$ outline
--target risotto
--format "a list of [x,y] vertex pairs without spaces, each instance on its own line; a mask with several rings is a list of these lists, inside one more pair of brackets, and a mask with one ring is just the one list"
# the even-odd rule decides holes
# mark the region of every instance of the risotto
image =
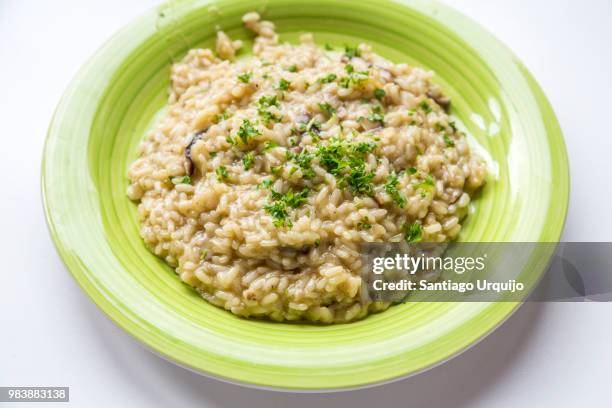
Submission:
[[262,21],[256,12],[243,16],[245,27],[256,35],[252,56],[234,60],[243,44],[218,31],[215,51],[195,48],[172,67],[169,107],[157,126],[147,134],[140,146],[139,157],[129,168],[128,197],[138,202],[142,238],[149,249],[171,265],[183,281],[194,288],[208,301],[241,316],[326,323],[348,322],[389,307],[387,303],[363,301],[360,245],[371,242],[420,241],[445,242],[458,236],[472,194],[484,183],[485,163],[470,151],[466,138],[445,113],[450,101],[431,80],[432,73],[404,64],[395,64],[375,54],[367,44],[337,48],[316,46],[311,34],[302,35],[298,45],[279,42],[273,22]]

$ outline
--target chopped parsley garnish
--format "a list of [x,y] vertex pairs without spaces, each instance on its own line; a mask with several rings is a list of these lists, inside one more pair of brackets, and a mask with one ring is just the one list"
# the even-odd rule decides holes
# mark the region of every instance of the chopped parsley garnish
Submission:
[[297,73],[297,66],[294,64],[292,65],[288,67],[287,66],[287,71],[295,73],[296,71]]
[[264,143],[264,146],[263,151],[266,151],[274,148],[279,146],[276,142],[268,140],[267,139]]
[[348,186],[353,193],[369,195],[373,193],[374,187],[372,180],[375,174],[374,172],[366,170],[365,159],[366,154],[373,151],[376,147],[375,143],[357,142],[349,142],[344,140],[336,139],[326,145],[319,147],[316,152],[320,165],[337,178],[340,187]]
[[210,152],[209,153],[210,157],[212,158],[216,157],[217,153],[216,151],[212,151]]
[[349,58],[360,57],[361,55],[361,53],[357,47],[351,47],[347,45],[345,45],[345,51],[344,55],[348,57]]
[[337,75],[333,73],[332,73],[318,79],[317,82],[320,83],[324,84],[326,83],[330,83],[337,79]]
[[249,83],[250,80],[252,75],[251,73],[245,73],[240,75],[239,74],[238,78],[241,82],[245,83]]
[[368,217],[362,217],[357,226],[359,227],[357,228],[364,230],[368,230],[372,228],[372,226],[370,222]]
[[376,144],[374,143],[362,142],[358,142],[356,143],[352,143],[351,148],[354,151],[360,153],[368,153],[372,152],[376,148]]
[[286,203],[286,205],[294,209],[306,203],[310,189],[306,187],[296,194],[290,189],[286,194],[282,196],[282,200]]
[[315,158],[314,154],[307,151],[303,151],[298,154],[294,154],[288,151],[288,160],[291,160],[297,164],[302,171],[303,177],[308,179],[313,178],[316,174],[311,165],[312,160]]
[[266,205],[264,208],[267,213],[274,219],[273,223],[276,227],[287,226],[291,227],[292,225],[291,221],[287,219],[288,215],[286,205],[283,201],[278,201],[271,204]]
[[277,87],[278,90],[284,91],[288,90],[291,83],[287,80],[283,78],[281,78]]
[[349,73],[349,74],[354,72],[354,66],[351,64],[346,64],[344,68],[347,73]]
[[183,176],[178,176],[170,177],[170,181],[175,185],[182,184],[191,184],[192,182],[191,177],[187,175]]
[[407,169],[407,172],[410,174],[415,174],[417,173],[417,169],[415,167],[411,167]]
[[427,113],[433,112],[432,111],[432,109],[429,104],[426,100],[424,100],[420,102],[419,107],[424,111]]
[[334,49],[329,43],[326,43],[324,47],[326,49],[324,50],[331,51]]
[[422,238],[422,226],[419,222],[415,222],[409,225],[405,223],[401,226],[404,233],[405,239],[408,243],[415,242],[420,242]]
[[228,172],[225,166],[219,166],[215,171],[217,175],[217,179],[220,181],[221,181],[228,178]]
[[321,123],[315,119],[314,118],[309,121],[309,122],[300,124],[300,131],[305,132],[311,133],[312,132],[316,132],[320,131],[321,127]]
[[259,98],[258,102],[257,102],[260,108],[267,108],[273,106],[279,107],[279,104],[276,96],[263,96]]
[[271,188],[273,181],[272,179],[266,179],[257,186],[257,190],[258,189],[262,188],[267,189]]
[[288,208],[296,209],[307,202],[308,196],[310,190],[309,188],[305,188],[295,194],[290,188],[287,193],[283,194],[272,190],[271,193],[273,202],[265,206],[264,208],[267,213],[273,217],[274,221],[274,225],[278,227],[283,226],[291,227],[292,223],[288,218]]
[[258,109],[258,113],[261,118],[262,118],[262,122],[267,125],[268,125],[272,122],[280,122],[282,119],[282,117],[264,109]]
[[426,175],[425,180],[420,183],[416,184],[415,187],[416,189],[420,189],[428,191],[432,190],[434,186],[434,181],[431,175]]
[[340,79],[340,87],[347,88],[361,84],[363,81],[367,80],[369,75],[368,71],[363,71],[359,72],[352,72],[347,76]]
[[455,144],[455,142],[446,134],[444,134],[444,140],[447,147],[453,147]]
[[376,99],[381,100],[385,97],[386,94],[384,90],[380,88],[378,88],[374,90],[374,95]]
[[311,136],[312,140],[316,142],[320,140],[319,134],[321,127],[321,123],[313,117],[309,122],[305,123],[304,122],[300,123],[299,128],[299,132],[306,133]]
[[382,107],[380,106],[374,106],[371,110],[370,115],[368,115],[368,120],[371,122],[377,122],[381,124],[382,125],[384,125],[384,116],[382,112]]
[[366,171],[365,166],[361,165],[356,166],[358,167],[352,167],[346,176],[342,179],[341,185],[344,183],[349,186],[354,193],[359,194],[372,195],[374,187],[372,181],[374,177],[375,173]]
[[386,182],[384,186],[385,190],[399,208],[404,208],[406,204],[406,199],[404,195],[396,188],[399,183],[398,177],[394,172],[392,174],[388,176]]
[[226,120],[232,116],[232,113],[228,111],[224,111],[223,113],[219,114],[216,115],[213,121],[214,123],[218,123],[224,120]]
[[261,134],[261,132],[254,127],[248,119],[244,119],[240,128],[238,132],[238,136],[244,144],[248,144],[251,139]]
[[331,106],[328,102],[320,102],[322,103],[318,103],[319,108],[330,116],[332,116],[336,111],[336,109]]
[[450,120],[449,125],[453,130],[455,132],[457,131],[457,127],[455,122]]
[[245,170],[248,170],[253,166],[255,157],[254,153],[252,151],[245,154],[242,159],[242,162]]
[[282,165],[277,165],[279,166],[275,166],[271,167],[271,170],[272,174],[278,175],[282,171],[283,167]]

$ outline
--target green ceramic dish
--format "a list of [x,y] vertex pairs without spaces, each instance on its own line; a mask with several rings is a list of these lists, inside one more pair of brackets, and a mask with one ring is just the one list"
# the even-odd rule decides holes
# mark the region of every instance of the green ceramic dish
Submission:
[[[137,144],[165,105],[170,63],[194,46],[212,46],[217,25],[236,38],[249,38],[239,19],[246,11],[257,10],[276,23],[283,39],[293,41],[304,31],[315,32],[316,41],[340,46],[364,41],[373,45],[375,51],[393,60],[404,61],[434,70],[436,78],[453,100],[452,112],[490,162],[490,178],[466,222],[460,239],[476,241],[557,241],[563,228],[567,207],[569,183],[566,150],[555,116],[538,85],[512,53],[474,22],[438,2],[374,0],[359,2],[347,0],[315,0],[304,2],[285,0],[174,1],[149,12],[113,36],[79,72],[59,104],[49,130],[42,169],[42,187],[47,220],[58,250],[71,273],[94,302],[116,323],[158,353],[189,368],[232,381],[262,386],[305,390],[348,388],[387,381],[426,369],[462,351],[498,326],[518,305],[514,303],[406,303],[352,324],[325,326],[285,324],[240,319],[205,302],[179,280],[172,270],[148,251],[139,238],[136,206],[125,197],[127,165],[135,158]],[[532,278],[540,275],[549,260],[549,253],[536,253],[522,273]]]

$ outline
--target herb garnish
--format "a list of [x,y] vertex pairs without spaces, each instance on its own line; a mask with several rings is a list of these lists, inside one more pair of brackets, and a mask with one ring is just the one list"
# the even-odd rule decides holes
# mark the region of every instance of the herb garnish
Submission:
[[217,179],[220,181],[221,181],[228,178],[228,172],[225,166],[219,166],[215,171],[217,175]]
[[359,229],[366,230],[372,229],[371,228],[372,226],[370,222],[368,217],[363,217],[359,222],[357,225]]
[[324,77],[319,78],[317,81],[317,82],[322,84],[326,83],[330,83],[334,81],[337,77],[337,75],[333,73],[331,73]]
[[245,83],[249,83],[250,80],[252,75],[251,73],[245,73],[240,75],[239,74],[238,78],[241,82]]
[[386,93],[383,89],[379,88],[378,88],[374,90],[374,95],[376,99],[381,100],[385,97]]
[[347,88],[358,85],[362,82],[368,79],[368,75],[369,75],[368,71],[362,71],[358,72],[352,72],[347,76],[340,79],[340,87]]
[[316,157],[313,154],[305,150],[296,155],[290,151],[287,151],[287,159],[291,160],[297,164],[302,171],[303,177],[307,179],[313,178],[316,174],[314,170],[311,165],[312,160]]
[[332,116],[336,111],[336,109],[331,106],[328,102],[320,102],[322,103],[318,103],[319,108],[330,116]]
[[248,119],[244,119],[240,127],[238,132],[238,136],[242,141],[245,145],[249,143],[251,139],[261,134],[261,132],[254,127]]
[[279,146],[276,142],[268,140],[267,139],[264,143],[264,146],[263,151],[271,150],[272,149]]
[[419,107],[424,111],[427,113],[433,112],[432,111],[432,109],[429,104],[426,100],[424,100],[420,102]]
[[281,78],[277,87],[278,90],[284,91],[288,90],[291,83],[287,80],[283,78]]
[[357,47],[351,47],[347,45],[345,45],[345,51],[344,55],[348,57],[349,58],[360,57],[361,55],[361,53]]
[[213,120],[214,123],[218,123],[224,120],[226,120],[232,116],[232,113],[228,111],[224,111],[223,113],[219,114],[216,115]]
[[415,185],[415,189],[420,189],[428,191],[432,190],[434,186],[434,181],[431,175],[427,175],[424,181]]
[[404,233],[405,239],[408,242],[420,242],[422,238],[422,226],[420,222],[415,222],[409,225],[405,222],[401,227]]
[[265,189],[269,189],[271,186],[273,182],[273,180],[271,179],[266,179],[257,186],[257,189],[263,188]]
[[299,192],[295,193],[290,189],[287,193],[283,194],[272,190],[271,193],[273,202],[264,207],[265,211],[274,218],[274,225],[278,227],[283,226],[291,227],[292,223],[288,218],[288,208],[297,208],[306,203],[310,189],[306,187]]
[[399,183],[397,174],[393,173],[388,176],[386,182],[384,186],[385,190],[399,208],[404,208],[406,204],[406,199],[404,195],[396,188]]
[[268,125],[272,122],[280,122],[282,119],[282,117],[264,109],[258,109],[258,113],[261,118],[262,118],[262,122],[266,125]]
[[374,172],[366,170],[365,161],[365,155],[374,150],[376,146],[374,143],[360,142],[351,142],[339,139],[335,139],[326,145],[318,148],[316,153],[320,163],[326,170],[337,178],[339,183],[340,187],[347,186],[356,194],[372,195],[374,187],[372,181],[375,174]]
[[260,97],[257,103],[258,103],[259,108],[267,108],[273,106],[279,107],[279,104],[276,96],[264,96]]
[[444,134],[444,140],[447,147],[452,147],[456,144],[455,143],[448,135],[449,134]]
[[384,116],[382,112],[382,107],[380,106],[374,106],[371,110],[370,116],[369,114],[367,119],[371,122],[377,122],[381,124],[382,125],[384,125]]
[[253,152],[252,151],[245,154],[242,159],[242,162],[245,170],[248,170],[253,166],[255,157]]
[[170,181],[175,185],[182,184],[191,184],[192,182],[191,177],[187,175],[183,176],[178,176],[170,177]]

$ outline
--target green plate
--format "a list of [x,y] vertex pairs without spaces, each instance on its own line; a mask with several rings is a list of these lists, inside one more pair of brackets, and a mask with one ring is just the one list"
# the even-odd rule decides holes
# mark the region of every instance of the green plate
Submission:
[[[166,103],[170,64],[192,47],[213,45],[216,25],[236,38],[249,38],[240,21],[241,14],[255,9],[276,23],[282,39],[293,41],[304,31],[314,32],[318,43],[339,46],[365,41],[373,45],[375,51],[395,61],[404,61],[434,70],[438,81],[453,99],[452,112],[475,146],[487,159],[490,170],[488,183],[474,204],[460,240],[479,241],[558,241],[562,230],[568,202],[569,177],[565,147],[556,118],[540,88],[517,58],[484,29],[455,11],[436,2],[375,0],[359,2],[348,0],[314,0],[306,2],[283,0],[223,0],[217,1],[172,2],[152,10],[113,36],[82,68],[63,96],[50,126],[42,169],[42,187],[47,220],[56,246],[67,267],[86,293],[114,322],[158,353],[193,370],[236,382],[269,387],[309,390],[349,388],[387,381],[418,372],[450,358],[488,334],[513,312],[518,303],[406,303],[355,323],[329,326],[274,323],[241,319],[202,300],[144,246],[140,238],[135,205],[126,198],[127,166],[136,156],[138,141],[155,121]],[[522,275],[533,278],[543,272],[551,254],[535,252]]]

